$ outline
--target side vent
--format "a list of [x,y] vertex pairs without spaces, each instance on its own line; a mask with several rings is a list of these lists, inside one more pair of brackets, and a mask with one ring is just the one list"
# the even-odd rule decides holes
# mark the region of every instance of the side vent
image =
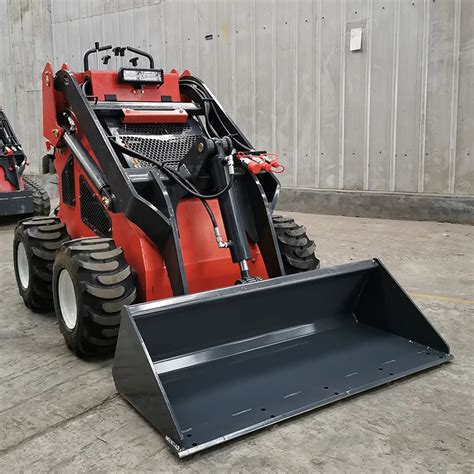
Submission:
[[92,230],[99,236],[104,237],[111,237],[111,221],[107,212],[95,195],[92,189],[82,175],[80,177],[80,209],[82,222]]
[[64,203],[70,206],[75,206],[75,190],[74,169],[74,165],[73,158],[71,155],[65,165],[61,175],[61,183],[62,199]]

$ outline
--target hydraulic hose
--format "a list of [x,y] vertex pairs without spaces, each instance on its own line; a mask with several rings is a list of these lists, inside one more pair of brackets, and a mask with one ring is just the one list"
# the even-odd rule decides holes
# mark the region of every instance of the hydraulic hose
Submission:
[[[171,179],[172,179],[180,186],[192,195],[200,199],[211,221],[218,246],[221,248],[227,248],[231,247],[232,243],[223,241],[219,229],[218,223],[212,210],[207,201],[207,199],[212,199],[217,198],[225,194],[230,189],[233,184],[233,173],[230,177],[229,181],[223,190],[213,195],[204,195],[200,194],[195,186],[177,173],[158,162],[137,152],[128,149],[117,143],[113,138],[109,137],[112,144],[120,151],[128,155],[155,165],[165,174]],[[186,180],[186,184],[182,182]]]
[[198,98],[203,104],[204,112],[206,119],[206,125],[214,136],[220,138],[218,134],[210,122],[209,117],[210,110],[209,103],[214,114],[225,132],[224,135],[230,136],[234,143],[243,150],[248,151],[252,150],[247,145],[243,144],[235,138],[234,134],[226,127],[220,115],[215,103],[215,99],[199,84],[194,81],[195,80],[184,78],[180,78],[180,84],[192,89]]
[[121,152],[133,157],[155,165],[167,176],[172,179],[188,193],[202,200],[213,199],[218,198],[225,194],[233,185],[233,175],[230,176],[230,180],[224,188],[218,192],[214,194],[207,195],[199,193],[195,187],[186,179],[173,170],[168,168],[158,161],[141,154],[135,151],[133,151],[119,144],[111,136],[109,138],[112,144]]

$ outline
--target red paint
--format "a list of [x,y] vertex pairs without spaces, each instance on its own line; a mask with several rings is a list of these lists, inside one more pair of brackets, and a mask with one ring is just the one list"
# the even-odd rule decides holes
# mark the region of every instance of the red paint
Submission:
[[[232,262],[229,249],[218,249],[210,220],[202,204],[198,199],[183,199],[179,204],[176,213],[186,277],[190,293],[231,286],[240,278],[239,265]],[[112,237],[116,245],[124,250],[125,258],[136,275],[138,292],[138,301],[150,301],[173,296],[166,268],[158,249],[143,232],[140,228],[128,220],[123,213],[109,213],[112,224]],[[94,232],[82,222],[80,214],[79,183],[81,175],[95,192],[94,187],[83,173],[76,160],[74,164],[76,206],[69,206],[62,201],[61,175],[70,153],[67,148],[56,148],[60,140],[53,131],[58,125],[55,118],[67,107],[64,98],[54,90],[52,68],[48,63],[43,73],[43,94],[44,134],[46,138],[55,148],[55,167],[58,175],[61,204],[58,216],[65,224],[71,238],[94,236]],[[174,102],[182,101],[178,85],[179,73],[174,70],[164,75],[164,83],[160,88],[155,85],[144,85],[143,92],[129,84],[119,83],[116,71],[89,71],[85,73],[74,73],[76,79],[81,85],[87,76],[92,83],[92,95],[103,101],[106,94],[114,94],[118,101],[151,101],[160,102],[163,96],[170,96]],[[178,117],[176,113],[170,117],[170,111],[149,113],[133,110],[124,110],[124,119],[125,123],[147,123],[172,122]],[[268,278],[263,259],[256,245],[251,245],[251,259],[248,263],[252,275]],[[215,215],[224,238],[226,237],[217,199],[208,201]],[[95,160],[94,155],[78,124],[77,137]],[[179,120],[186,121],[187,113],[179,113]],[[68,69],[67,65],[63,65],[63,69]]]
[[[190,293],[231,286],[240,278],[239,266],[232,262],[229,250],[217,248],[212,226],[206,211],[198,199],[183,199],[177,207],[177,218],[182,252]],[[139,301],[150,301],[173,296],[165,265],[157,248],[141,230],[121,213],[109,213],[112,223],[112,236],[117,246],[122,248],[127,261],[136,274]],[[83,176],[92,188],[92,184],[82,172],[77,162],[74,162],[75,176],[76,206],[72,207],[61,202],[60,210],[58,216],[65,224],[71,238],[94,236],[94,232],[81,221],[78,191],[79,187],[79,176]],[[251,259],[248,263],[252,275],[268,279],[263,259],[256,245],[251,245]],[[61,195],[61,174],[69,154],[67,148],[56,152],[55,166],[59,179],[59,189]],[[226,239],[222,219],[217,200],[211,200],[209,203],[216,217],[224,239]],[[90,154],[90,147],[83,141]]]
[[[24,178],[20,177],[20,187],[19,189],[7,180],[7,173],[3,167],[4,166],[0,166],[0,193],[5,192],[24,191],[24,186],[23,179]],[[0,160],[5,160],[8,165],[9,171],[13,171],[13,167],[14,153],[12,149],[6,146],[2,154],[4,155],[0,154]]]
[[[105,100],[105,95],[115,95],[117,101],[146,102],[161,102],[163,96],[168,101],[177,102],[190,101],[186,98],[181,96],[179,89],[179,73],[175,70],[163,75],[164,81],[162,85],[149,84],[137,89],[132,84],[119,82],[117,73],[113,71],[91,71],[74,73],[75,78],[79,85],[83,84],[86,78],[90,81],[91,95],[99,100]],[[54,74],[51,64],[47,63],[42,74],[43,108],[43,135],[52,146],[58,147],[63,131],[57,122],[56,117],[68,107],[63,96],[54,89]],[[63,64],[61,69],[69,70],[68,64]],[[175,116],[173,120],[177,120]]]
[[[6,178],[6,173],[2,166],[1,168],[0,166],[0,193],[7,192],[11,192],[18,191],[18,189],[9,182]],[[2,159],[0,156],[0,160]]]
[[156,110],[154,111],[144,111],[129,109],[123,109],[123,115],[122,122],[127,124],[156,123],[186,123],[188,119],[188,115],[186,111],[182,109],[163,111]]
[[[233,264],[229,249],[222,249],[217,246],[211,222],[207,213],[199,199],[194,198],[182,200],[179,204],[177,210],[177,219],[180,236],[180,240],[190,292],[192,293],[234,285],[240,277],[239,264]],[[259,276],[267,280],[268,275],[261,255],[256,245],[251,245],[251,260],[248,261],[250,272],[253,276]],[[209,204],[216,217],[223,239],[226,240],[225,232],[219,207],[217,200],[209,200]]]
[[65,110],[66,106],[64,98],[54,88],[54,75],[51,64],[47,62],[42,74],[42,94],[43,116],[43,135],[52,146],[57,146],[62,135],[62,130],[59,126],[56,118],[58,113]]

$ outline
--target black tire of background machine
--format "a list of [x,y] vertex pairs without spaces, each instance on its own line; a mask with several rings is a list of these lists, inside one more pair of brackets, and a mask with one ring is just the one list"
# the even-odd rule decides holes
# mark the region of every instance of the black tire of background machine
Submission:
[[23,176],[26,191],[27,190],[32,191],[33,195],[33,212],[35,216],[45,216],[49,215],[50,211],[50,199],[48,194],[44,188],[40,185],[35,182],[32,178],[27,176]]

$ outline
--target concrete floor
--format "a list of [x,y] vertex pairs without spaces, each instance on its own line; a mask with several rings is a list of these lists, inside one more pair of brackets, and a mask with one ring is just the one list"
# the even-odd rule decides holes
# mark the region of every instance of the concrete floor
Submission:
[[0,293],[3,301],[0,307],[0,472],[23,471],[172,471],[211,472],[276,471],[437,472],[473,472],[473,341],[474,285],[473,274],[474,252],[473,227],[437,223],[381,220],[302,214],[292,214],[317,239],[318,251],[324,267],[374,256],[381,258],[449,343],[456,360],[452,363],[313,412],[179,462],[167,449],[159,434],[117,395],[111,376],[111,361],[87,362],[76,359],[65,347],[53,314],[44,315],[34,314],[24,306],[18,294],[13,274],[11,248],[13,225],[7,223],[0,227]]

